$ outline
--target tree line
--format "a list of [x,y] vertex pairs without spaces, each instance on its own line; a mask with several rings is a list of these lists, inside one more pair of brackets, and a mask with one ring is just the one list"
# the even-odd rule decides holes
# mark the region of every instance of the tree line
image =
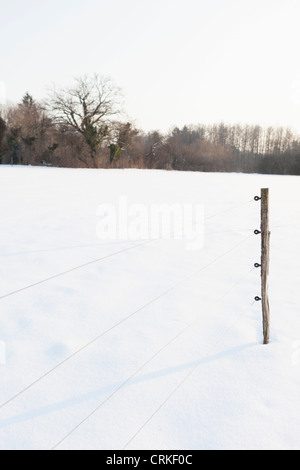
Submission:
[[157,130],[148,133],[138,129],[130,122],[122,120],[122,93],[110,79],[95,76],[76,79],[72,87],[58,90],[53,89],[44,103],[37,102],[27,91],[19,104],[0,107],[0,164],[45,165],[62,167],[85,168],[137,168],[213,172],[238,172],[300,175],[300,137],[289,128],[277,127],[264,128],[258,125],[225,124],[221,123],[210,125],[188,125],[181,128],[176,127],[164,134]]

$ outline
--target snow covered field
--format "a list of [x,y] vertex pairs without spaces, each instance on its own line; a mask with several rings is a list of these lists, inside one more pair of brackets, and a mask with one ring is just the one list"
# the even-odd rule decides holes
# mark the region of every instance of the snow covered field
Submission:
[[[133,170],[83,170],[0,166],[0,371],[2,384],[0,394],[0,449],[11,449],[292,449],[300,449],[300,313],[299,284],[300,194],[299,177],[234,174],[212,174]],[[119,209],[126,201],[129,219],[122,218],[122,223],[141,221],[133,216],[133,208],[147,216],[154,204],[204,208],[204,223],[199,222],[199,248],[194,250],[184,239],[159,239],[146,243],[142,236],[123,240],[122,227],[118,225],[117,236],[106,240],[100,237],[104,215],[112,208]],[[262,187],[270,187],[271,256],[270,277],[271,339],[269,345],[262,345],[261,305],[252,301],[260,293],[260,271],[252,266],[260,260],[260,237],[251,234],[260,224],[260,203],[252,201]]]

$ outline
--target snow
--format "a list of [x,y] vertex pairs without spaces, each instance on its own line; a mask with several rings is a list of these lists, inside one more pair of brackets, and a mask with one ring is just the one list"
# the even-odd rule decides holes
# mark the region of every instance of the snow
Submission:
[[[288,176],[124,170],[90,170],[0,166],[0,279],[0,369],[2,384],[0,395],[0,449],[69,449],[192,449],[290,450],[299,449],[300,414],[300,327],[298,286],[300,219],[299,177]],[[120,202],[125,198],[134,221],[134,211],[141,210],[147,215],[154,204],[181,205],[203,208],[205,220],[198,223],[205,240],[200,249],[189,249],[186,239],[158,239],[146,244],[144,238],[99,239],[99,225],[103,207],[120,209]],[[259,269],[252,269],[254,263],[260,261],[260,237],[251,234],[260,224],[260,203],[252,201],[262,187],[270,187],[271,258],[270,275],[271,339],[269,345],[262,345],[261,305],[252,301],[260,292]],[[8,296],[12,292],[108,255],[112,256]],[[68,360],[64,361],[90,342],[87,346]]]

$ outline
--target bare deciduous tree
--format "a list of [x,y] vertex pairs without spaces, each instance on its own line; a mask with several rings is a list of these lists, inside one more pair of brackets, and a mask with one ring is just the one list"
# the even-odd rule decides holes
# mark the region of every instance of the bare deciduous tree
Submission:
[[105,138],[109,137],[112,119],[121,113],[121,101],[122,97],[120,89],[116,87],[110,79],[105,77],[101,77],[95,74],[91,77],[86,76],[75,79],[75,85],[70,88],[66,88],[59,90],[52,90],[48,104],[58,123],[64,125],[81,134],[83,138],[90,148],[90,153],[95,166],[97,166],[95,156]]
[[6,127],[6,123],[2,117],[0,115],[0,163],[2,163],[2,155],[3,151],[2,146],[2,141],[3,141],[7,126]]

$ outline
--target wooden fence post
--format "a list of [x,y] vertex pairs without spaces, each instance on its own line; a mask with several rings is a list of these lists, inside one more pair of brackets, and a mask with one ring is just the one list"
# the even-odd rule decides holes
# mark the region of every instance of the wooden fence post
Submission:
[[264,340],[264,344],[268,344],[270,335],[270,313],[268,293],[268,284],[269,266],[270,244],[269,217],[269,189],[263,188],[265,189],[261,189],[261,283],[262,305],[263,333]]

